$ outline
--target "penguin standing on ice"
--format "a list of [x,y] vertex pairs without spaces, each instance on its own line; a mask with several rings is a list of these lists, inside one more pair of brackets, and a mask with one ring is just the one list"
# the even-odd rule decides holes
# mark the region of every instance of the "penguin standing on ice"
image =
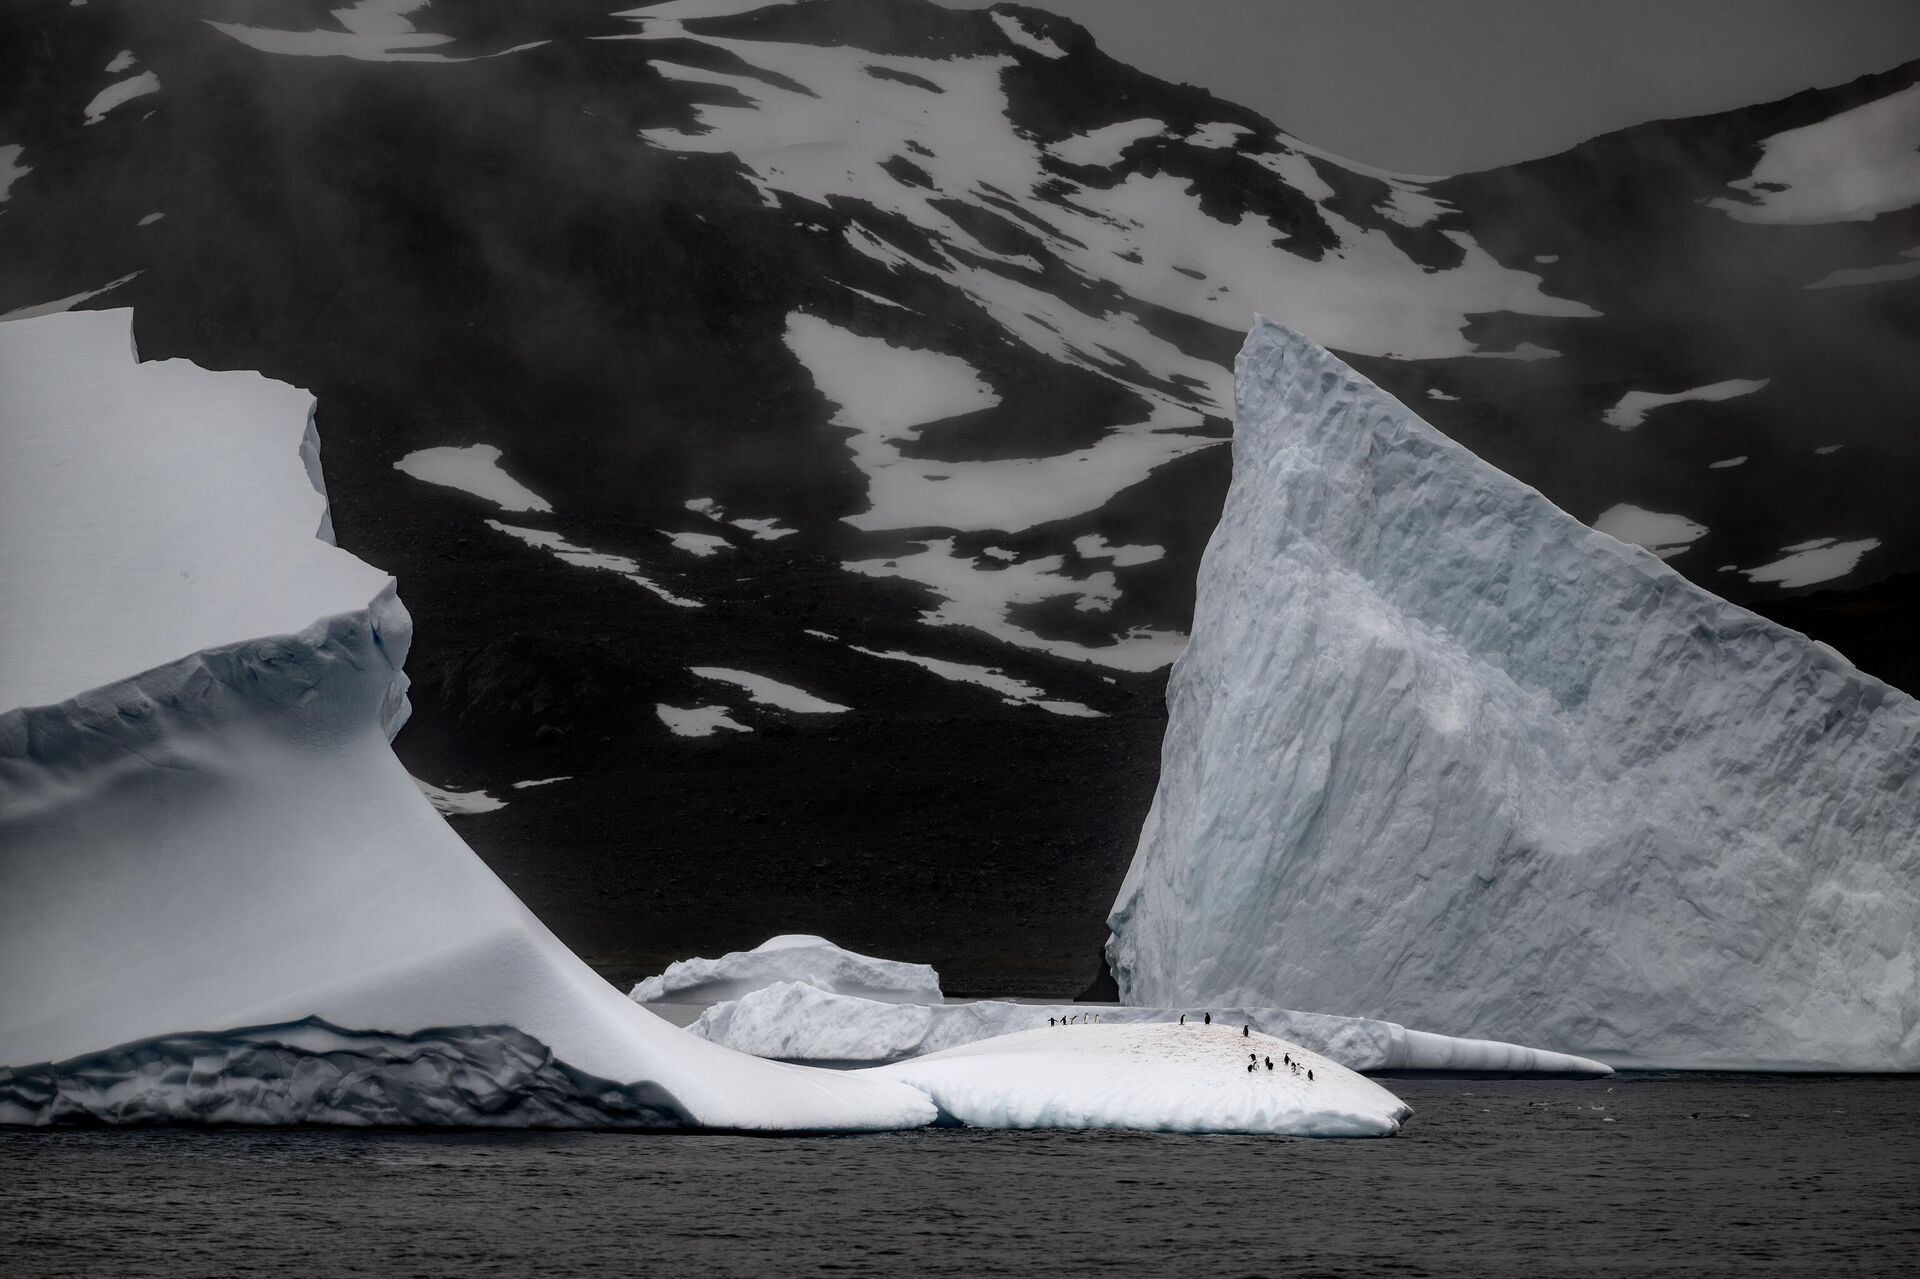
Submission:
[[1264,1059],[1266,1068],[1270,1073],[1274,1068],[1274,1067],[1270,1057]]
[[1185,1015],[1184,1013],[1179,1016],[1179,1024],[1184,1027],[1185,1021]]
[[1250,1063],[1246,1069],[1248,1073],[1253,1073],[1256,1067],[1254,1063]]
[[1209,1012],[1203,1014],[1203,1024],[1210,1025],[1211,1020]]
[[1052,1016],[1049,1016],[1049,1027],[1056,1025],[1056,1018]]
[[1312,1082],[1314,1077],[1310,1067],[1307,1072],[1307,1077],[1309,1081]]
[[1243,1024],[1243,1037],[1250,1037],[1250,1024]]

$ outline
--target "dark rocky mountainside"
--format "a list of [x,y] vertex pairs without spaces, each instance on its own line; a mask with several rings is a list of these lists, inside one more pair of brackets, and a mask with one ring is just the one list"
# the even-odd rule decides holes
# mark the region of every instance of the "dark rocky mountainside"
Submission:
[[1165,672],[1191,618],[1194,573],[1228,480],[1232,358],[1256,310],[1331,346],[1449,434],[1600,528],[1657,548],[1701,585],[1802,628],[1912,690],[1920,571],[1920,361],[1920,63],[1746,111],[1632,128],[1544,160],[1440,180],[1384,174],[1325,155],[1248,110],[1115,63],[1072,23],[1021,6],[954,12],[920,0],[673,0],[622,14],[575,0],[367,0],[344,10],[298,0],[41,0],[0,14],[0,311],[131,304],[142,355],[254,370],[313,390],[339,542],[395,576],[418,625],[413,721],[395,745],[416,776],[456,794],[460,832],[575,949],[620,976],[796,930],[939,966],[950,990],[1071,994],[1089,979],[1157,772]]

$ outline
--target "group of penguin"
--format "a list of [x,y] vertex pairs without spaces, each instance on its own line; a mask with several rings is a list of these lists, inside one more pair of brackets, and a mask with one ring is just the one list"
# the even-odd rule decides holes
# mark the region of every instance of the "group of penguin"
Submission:
[[[1084,1020],[1089,1022],[1098,1020],[1098,1014],[1088,1013],[1065,1017],[1048,1016],[1049,1026],[1064,1025]],[[1315,1079],[1311,1068],[1305,1068],[1288,1054],[1283,1054],[1283,1064],[1297,1076],[1303,1073],[1310,1083]],[[1246,1069],[1248,1073],[1254,1073],[1259,1067],[1263,1059],[1257,1054],[1249,1053],[1250,1061]],[[1264,1058],[1265,1069],[1271,1072],[1275,1069],[1271,1056]],[[1203,1013],[1203,1024],[1211,1026],[1211,1013]],[[1243,1037],[1250,1037],[1250,1024],[1243,1024]],[[1186,1013],[1179,1017],[1179,1024],[1185,1026]]]

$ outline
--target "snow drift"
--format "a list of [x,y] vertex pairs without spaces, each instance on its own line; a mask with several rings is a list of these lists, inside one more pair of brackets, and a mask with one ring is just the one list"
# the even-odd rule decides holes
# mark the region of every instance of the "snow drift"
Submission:
[[[925,1097],[904,1085],[764,1062],[696,1040],[636,1007],[572,956],[462,844],[405,773],[385,740],[404,718],[409,619],[386,576],[315,537],[329,534],[308,395],[249,373],[211,373],[183,361],[137,362],[129,312],[103,310],[1,324],[0,587],[6,648],[0,718],[0,1067],[0,1120],[43,1123],[66,1116],[404,1122],[633,1123],[752,1129],[874,1129],[919,1126],[934,1114]],[[426,1075],[465,1093],[412,1108],[394,1100],[399,1083]]]
[[[1264,1035],[1247,1036],[1222,1025],[1075,1025],[1037,1029],[985,1040],[866,1072],[872,1076],[908,1082],[934,1098],[943,1122],[988,1128],[1106,1128],[1189,1133],[1241,1133],[1344,1137],[1393,1135],[1413,1111],[1380,1085],[1298,1045]],[[1283,1062],[1288,1056],[1302,1064],[1297,1074]]]
[[708,1005],[731,1000],[780,982],[799,982],[820,990],[875,1001],[899,1003],[938,1003],[943,999],[937,972],[929,965],[882,959],[846,950],[821,937],[803,934],[776,935],[752,950],[732,952],[718,959],[693,958],[676,962],[660,974],[640,981],[629,993],[634,1002]]
[[[1201,1023],[1203,1010],[1019,1003],[996,1000],[931,1005],[887,1003],[827,992],[802,983],[787,981],[708,1008],[689,1028],[697,1036],[752,1055],[787,1061],[839,1065],[890,1063],[1003,1035],[1048,1027],[1050,1023],[1117,1025]],[[1208,1011],[1215,1023],[1230,1027],[1251,1026],[1254,1031],[1311,1049],[1355,1071],[1424,1071],[1512,1075],[1602,1076],[1613,1072],[1600,1062],[1511,1044],[1431,1034],[1386,1021],[1268,1008],[1215,1008]]]
[[1410,1021],[1458,1033],[1549,1044],[1621,1065],[1884,1070],[1920,1068],[1920,985],[1914,928],[1920,872],[1920,706],[1820,646],[1692,586],[1651,555],[1595,532],[1445,438],[1325,350],[1262,320],[1239,356],[1233,489],[1202,566],[1194,641],[1174,672],[1160,788],[1110,919],[1108,954],[1125,1003],[1287,1004]]

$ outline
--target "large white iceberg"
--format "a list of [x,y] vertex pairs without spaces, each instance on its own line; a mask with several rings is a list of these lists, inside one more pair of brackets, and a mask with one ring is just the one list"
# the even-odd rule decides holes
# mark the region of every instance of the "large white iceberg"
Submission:
[[[826,992],[800,982],[779,983],[706,1009],[689,1027],[691,1033],[742,1052],[778,1060],[842,1066],[890,1063],[1004,1035],[1062,1024],[1202,1024],[1203,1011],[1080,1004],[1062,1005],[989,1000],[929,1005],[881,1002]],[[1518,1045],[1432,1034],[1383,1021],[1270,1008],[1217,1008],[1204,1011],[1219,1025],[1242,1027],[1309,1048],[1356,1071],[1437,1072],[1512,1075],[1604,1076],[1613,1072],[1600,1062]]]
[[988,1128],[1105,1128],[1194,1133],[1243,1133],[1333,1137],[1386,1136],[1396,1132],[1413,1111],[1377,1083],[1299,1045],[1222,1026],[1073,1024],[1032,1030],[980,1041],[864,1073],[908,1083],[934,1098],[943,1122]]
[[409,621],[388,577],[315,537],[329,532],[308,395],[250,373],[212,373],[183,361],[137,362],[128,311],[94,311],[0,324],[0,641],[0,983],[0,1120],[242,1118],[256,1121],[614,1123],[741,1129],[878,1129],[919,1126],[935,1114],[925,1096],[902,1083],[761,1061],[691,1037],[636,1006],[572,956],[459,840],[401,767],[385,740],[404,716]]
[[1125,1003],[1292,1005],[1406,1021],[1459,1034],[1546,1044],[1624,1066],[1895,1070],[1920,1068],[1920,705],[1810,641],[1700,590],[1645,552],[1593,531],[1444,437],[1323,349],[1262,320],[1240,354],[1233,487],[1202,567],[1193,642],[1174,671],[1160,787],[1112,916],[1108,954]]
[[844,949],[824,938],[804,933],[775,936],[752,950],[731,952],[717,959],[695,958],[675,962],[660,974],[640,981],[629,993],[634,1002],[706,1005],[736,999],[779,982],[799,982],[825,991],[877,1001],[903,1003],[938,1003],[943,998],[937,973],[930,965],[877,958]]

